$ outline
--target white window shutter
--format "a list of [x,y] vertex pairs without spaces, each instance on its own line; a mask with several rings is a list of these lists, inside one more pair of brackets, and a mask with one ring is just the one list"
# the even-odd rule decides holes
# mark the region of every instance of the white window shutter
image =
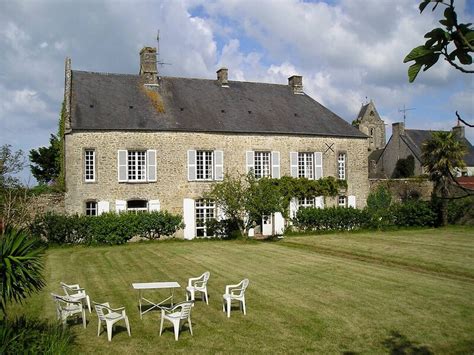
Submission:
[[298,152],[290,152],[290,171],[291,177],[297,178],[298,176]]
[[118,213],[126,211],[126,205],[127,205],[126,201],[122,200],[116,200],[115,203],[115,211]]
[[156,150],[147,150],[147,181],[157,181],[156,164]]
[[274,230],[276,235],[282,235],[284,232],[284,228],[285,224],[284,221],[285,221],[281,213],[280,212],[276,212],[274,215]]
[[348,195],[348,207],[356,208],[356,197],[354,195],[350,195],[349,197]]
[[149,212],[156,211],[160,211],[160,201],[158,200],[149,200],[148,203],[148,208]]
[[217,151],[214,151],[214,166],[215,170],[214,175],[216,180],[220,181],[224,179],[224,166],[223,168],[224,160],[224,155],[223,151],[219,150],[215,150]]
[[293,198],[290,200],[289,211],[290,212],[289,214],[290,218],[295,218],[298,210],[298,203],[297,198]]
[[315,199],[316,208],[324,208],[324,197],[322,196],[317,196]]
[[221,208],[223,207],[217,206],[216,211],[216,219],[219,221],[221,221],[226,219],[226,215],[223,209]]
[[246,172],[249,173],[251,169],[252,171],[254,168],[254,151],[247,151],[246,154]]
[[109,212],[110,204],[108,201],[99,201],[98,204],[98,215]]
[[118,181],[121,182],[125,182],[128,180],[127,177],[127,150],[118,150]]
[[191,239],[195,238],[195,230],[196,226],[195,217],[195,203],[193,199],[185,198],[183,201],[183,217],[185,226],[184,229],[184,238],[187,239]]
[[278,151],[273,151],[271,152],[272,168],[272,178],[280,179],[280,152]]
[[315,179],[319,179],[323,177],[323,162],[322,153],[320,152],[316,152],[314,153]]
[[194,150],[189,150],[187,151],[188,169],[188,181],[192,181],[196,180],[196,151]]

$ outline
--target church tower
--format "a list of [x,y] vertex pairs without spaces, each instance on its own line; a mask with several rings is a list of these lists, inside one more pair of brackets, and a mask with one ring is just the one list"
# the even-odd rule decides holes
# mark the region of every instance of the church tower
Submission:
[[353,125],[365,134],[369,136],[369,145],[368,150],[371,151],[384,148],[386,143],[385,132],[385,123],[380,117],[378,113],[372,100],[370,102],[362,106],[357,118],[353,121]]

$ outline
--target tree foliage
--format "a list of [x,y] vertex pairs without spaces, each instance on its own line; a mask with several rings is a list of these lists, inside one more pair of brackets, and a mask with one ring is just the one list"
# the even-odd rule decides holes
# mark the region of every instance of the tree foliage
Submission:
[[289,208],[290,200],[296,197],[336,196],[340,190],[347,188],[347,182],[330,177],[314,180],[284,176],[279,179],[267,178],[256,179],[251,172],[247,175],[233,176],[226,174],[222,182],[217,182],[213,184],[210,191],[205,197],[214,200],[225,216],[231,222],[230,225],[239,226],[241,235],[254,224],[260,224],[263,216],[279,212],[286,216]]
[[50,145],[47,147],[42,147],[30,150],[29,157],[32,164],[30,166],[32,173],[39,183],[47,184],[50,183],[55,182],[59,175],[60,171],[60,142],[57,136],[51,133],[50,140]]
[[12,302],[20,302],[31,294],[40,290],[45,284],[42,273],[43,269],[43,255],[44,249],[39,240],[30,237],[26,231],[7,228],[6,232],[0,236],[0,276],[1,278],[0,291],[1,298],[0,303],[0,311],[6,316],[7,303]]
[[473,63],[471,54],[474,50],[474,31],[471,23],[459,23],[453,0],[422,0],[419,6],[421,14],[430,3],[434,4],[432,9],[433,11],[439,6],[445,6],[444,17],[438,22],[443,26],[434,29],[424,35],[427,40],[424,45],[421,45],[413,49],[404,59],[404,63],[415,61],[408,69],[409,82],[413,82],[416,78],[420,70],[426,71],[438,62],[439,58],[442,57],[451,65],[455,68],[465,73],[474,73],[474,71],[466,68]]
[[0,189],[4,189],[16,187],[21,185],[20,180],[16,177],[14,175],[22,171],[25,166],[25,159],[22,150],[13,151],[11,145],[6,144],[0,147]]
[[414,156],[410,155],[406,158],[400,158],[397,162],[394,170],[392,174],[392,178],[405,178],[412,177],[414,174],[415,163]]
[[467,151],[465,144],[459,140],[453,132],[433,132],[432,138],[422,144],[422,162],[428,173],[430,178],[434,183],[434,193],[436,197],[442,198],[441,205],[441,225],[447,225],[447,199],[450,195],[449,188],[454,182],[453,172],[458,168],[466,167],[463,158]]

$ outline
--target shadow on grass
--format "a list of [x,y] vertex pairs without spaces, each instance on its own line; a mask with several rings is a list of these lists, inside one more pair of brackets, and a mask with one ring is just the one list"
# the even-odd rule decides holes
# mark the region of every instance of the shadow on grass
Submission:
[[427,346],[423,345],[419,345],[411,341],[405,336],[396,331],[391,331],[390,336],[383,341],[382,344],[389,352],[392,355],[406,355],[410,354],[417,355],[430,355],[434,353]]

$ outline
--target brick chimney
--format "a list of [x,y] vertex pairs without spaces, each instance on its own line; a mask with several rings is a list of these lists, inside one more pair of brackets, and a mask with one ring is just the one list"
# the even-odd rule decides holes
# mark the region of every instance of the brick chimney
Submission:
[[293,89],[293,93],[296,94],[304,94],[303,89],[302,76],[296,75],[294,75],[288,78],[288,85]]
[[158,84],[158,80],[157,59],[157,52],[156,48],[150,47],[144,47],[140,52],[140,70],[139,75],[145,80],[145,84]]
[[222,67],[216,72],[217,74],[217,79],[221,86],[224,87],[228,87],[228,69],[224,67]]
[[465,138],[465,126],[461,126],[458,122],[458,125],[452,128],[452,132],[456,135],[458,139],[462,139]]
[[397,122],[392,124],[392,135],[395,136],[405,135],[405,126],[403,122]]

